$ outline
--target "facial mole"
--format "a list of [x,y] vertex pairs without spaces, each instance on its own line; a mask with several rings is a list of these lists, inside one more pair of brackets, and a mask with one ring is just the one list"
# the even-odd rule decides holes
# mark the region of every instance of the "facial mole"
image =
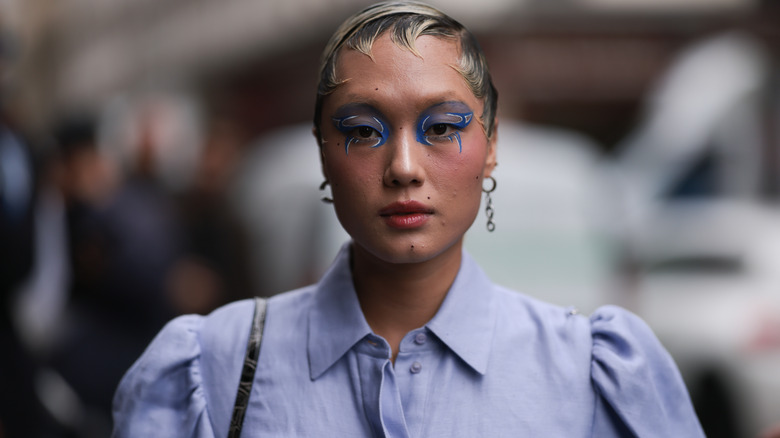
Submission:
[[429,201],[431,199],[429,195],[427,198]]
[[375,91],[378,91],[379,89],[380,88],[375,88]]

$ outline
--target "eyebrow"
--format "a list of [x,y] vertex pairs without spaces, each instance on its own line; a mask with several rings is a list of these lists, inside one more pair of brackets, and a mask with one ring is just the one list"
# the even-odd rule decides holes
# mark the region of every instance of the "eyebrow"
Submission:
[[[341,106],[336,109],[331,117],[337,118],[355,114],[356,113],[362,113],[382,118],[386,118],[382,112],[370,103],[362,102],[351,102]],[[474,112],[469,105],[464,102],[456,100],[435,103],[420,111],[420,114],[429,114],[435,111],[440,110],[447,112],[465,113]]]
[[372,105],[367,103],[359,102],[354,102],[343,105],[335,110],[332,117],[341,117],[358,113],[363,113],[384,118],[384,116],[381,111],[380,111]]
[[473,112],[473,110],[465,103],[461,101],[447,101],[443,102],[437,103],[430,106],[421,112],[421,114],[431,113],[440,109],[447,112],[453,112],[462,113]]

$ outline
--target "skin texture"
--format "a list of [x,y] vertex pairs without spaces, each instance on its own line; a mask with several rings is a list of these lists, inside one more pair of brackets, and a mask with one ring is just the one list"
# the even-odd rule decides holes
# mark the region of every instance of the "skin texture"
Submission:
[[[483,102],[472,94],[461,75],[451,66],[457,64],[458,48],[454,41],[431,36],[422,36],[415,41],[420,57],[394,44],[386,34],[373,44],[373,58],[346,48],[337,59],[337,74],[343,82],[324,100],[320,137],[323,172],[331,184],[336,215],[353,240],[352,255],[354,281],[360,302],[367,320],[376,333],[388,340],[395,356],[401,339],[405,333],[425,324],[436,312],[459,269],[463,236],[478,214],[483,180],[495,166],[495,136],[489,141],[479,123]],[[473,111],[473,120],[465,126],[435,126],[428,129],[427,142],[420,142],[421,121],[428,115],[454,107],[460,112]],[[391,226],[391,220],[380,214],[389,204],[416,201],[424,206],[425,213],[414,218],[412,227]],[[381,133],[359,128],[347,133],[333,121],[352,114],[361,119],[377,117],[387,130]],[[350,142],[347,154],[345,143],[356,137],[360,140]],[[396,217],[395,224],[409,218]]]

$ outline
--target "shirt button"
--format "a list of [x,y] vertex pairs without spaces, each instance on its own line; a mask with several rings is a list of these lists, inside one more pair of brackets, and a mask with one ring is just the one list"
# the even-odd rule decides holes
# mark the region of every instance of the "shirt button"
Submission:
[[419,362],[415,361],[411,366],[410,369],[411,373],[416,374],[420,372],[422,368],[422,366]]
[[415,344],[419,345],[423,345],[426,342],[427,338],[426,334],[421,332],[419,333],[417,333],[414,339]]

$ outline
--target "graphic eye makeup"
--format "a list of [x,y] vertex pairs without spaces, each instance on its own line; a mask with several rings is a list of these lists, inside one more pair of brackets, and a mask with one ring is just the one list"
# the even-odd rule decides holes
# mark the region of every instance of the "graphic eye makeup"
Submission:
[[350,145],[366,145],[372,148],[376,148],[386,143],[389,132],[385,123],[375,116],[365,115],[348,115],[341,117],[333,117],[333,121],[336,128],[345,135],[345,152],[348,156]]
[[473,118],[473,113],[465,104],[458,102],[446,102],[435,106],[424,112],[421,118],[417,130],[417,141],[424,144],[433,146],[437,142],[441,142],[446,141],[453,142],[457,140],[459,147],[459,153],[462,152],[462,143],[460,132],[468,126]]

